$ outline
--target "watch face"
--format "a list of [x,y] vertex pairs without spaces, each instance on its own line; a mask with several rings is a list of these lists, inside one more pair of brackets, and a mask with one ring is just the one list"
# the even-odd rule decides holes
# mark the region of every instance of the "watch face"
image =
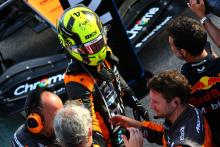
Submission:
[[206,16],[204,17],[201,19],[200,18],[200,23],[203,24],[207,21],[209,20]]

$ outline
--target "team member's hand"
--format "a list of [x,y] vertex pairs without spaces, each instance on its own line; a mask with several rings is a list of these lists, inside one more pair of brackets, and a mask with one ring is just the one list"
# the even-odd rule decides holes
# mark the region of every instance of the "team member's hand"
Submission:
[[128,128],[126,127],[131,127],[140,128],[141,126],[141,122],[140,122],[128,117],[120,115],[116,115],[116,116],[111,117],[109,121],[111,121],[109,122],[114,125],[118,125]]
[[188,7],[189,5],[189,7],[197,16],[198,17],[201,19],[202,18],[205,16],[205,7],[204,0],[199,0],[199,3],[197,3],[197,0],[189,0]]
[[122,137],[124,141],[125,147],[143,147],[143,138],[142,134],[139,129],[133,128],[127,128],[127,130],[128,130],[130,134],[130,138],[129,139],[124,135],[122,135]]

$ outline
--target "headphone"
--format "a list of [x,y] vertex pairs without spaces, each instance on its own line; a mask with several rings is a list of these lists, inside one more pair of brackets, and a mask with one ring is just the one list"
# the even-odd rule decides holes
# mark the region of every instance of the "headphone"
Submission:
[[32,91],[28,96],[25,103],[25,111],[27,116],[26,117],[26,124],[28,131],[34,134],[38,134],[39,133],[43,130],[44,126],[44,122],[41,113],[40,115],[41,109],[39,108],[40,102],[40,97],[42,93],[42,92],[47,91],[52,91],[51,89],[38,87],[37,86],[36,90]]
[[27,128],[31,133],[36,134],[40,133],[42,130],[44,126],[44,123],[42,119],[40,114],[36,113],[30,113],[27,117],[26,124]]

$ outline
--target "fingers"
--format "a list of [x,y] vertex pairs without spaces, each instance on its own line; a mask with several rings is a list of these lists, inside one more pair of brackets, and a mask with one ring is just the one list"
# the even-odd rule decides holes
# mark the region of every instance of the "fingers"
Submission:
[[197,3],[197,0],[189,0],[189,3],[186,4],[190,7],[197,5],[199,6],[200,5],[204,5],[204,0],[199,0],[199,3]]
[[191,2],[194,0],[188,0],[190,1],[186,4],[190,7],[192,6],[190,5],[194,2]]
[[195,4],[196,0],[189,0],[189,2],[187,4],[190,9],[194,9],[192,7],[196,4],[196,2]]
[[200,4],[204,5],[204,0],[199,0],[200,2]]
[[137,137],[139,140],[140,146],[143,146],[143,143],[144,139],[142,134],[140,130],[138,128],[137,133]]
[[139,140],[139,137],[143,136],[142,135],[139,129],[135,128],[127,128],[127,130],[128,130],[130,134],[130,138],[132,139]]
[[126,129],[130,132],[130,136],[129,140],[126,140],[127,138],[125,140],[126,143],[125,144],[126,147],[132,147],[134,146],[139,147],[143,147],[143,138],[142,134],[139,129],[133,128],[128,128]]
[[142,137],[141,131],[140,133],[139,129],[133,128],[127,128],[130,133],[130,136],[132,136],[136,139],[138,139],[141,135]]
[[128,141],[127,137],[124,135],[122,135],[122,138],[126,147],[128,147],[129,142]]
[[191,7],[189,2],[188,4],[187,2],[187,6],[190,8]]

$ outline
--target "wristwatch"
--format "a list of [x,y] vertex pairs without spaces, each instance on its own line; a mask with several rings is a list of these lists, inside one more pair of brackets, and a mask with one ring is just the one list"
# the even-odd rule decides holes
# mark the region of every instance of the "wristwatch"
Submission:
[[204,21],[209,21],[209,18],[205,16],[201,19],[200,18],[200,22],[202,25],[206,22]]

